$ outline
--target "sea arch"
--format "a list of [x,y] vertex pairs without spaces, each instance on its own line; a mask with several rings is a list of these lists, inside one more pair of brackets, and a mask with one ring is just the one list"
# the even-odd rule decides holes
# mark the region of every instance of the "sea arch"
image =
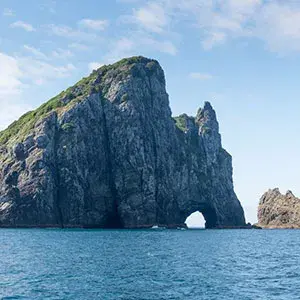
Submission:
[[212,228],[216,228],[217,226],[217,215],[215,210],[211,208],[207,207],[204,208],[196,209],[187,215],[185,222],[188,228],[205,228],[207,229]]

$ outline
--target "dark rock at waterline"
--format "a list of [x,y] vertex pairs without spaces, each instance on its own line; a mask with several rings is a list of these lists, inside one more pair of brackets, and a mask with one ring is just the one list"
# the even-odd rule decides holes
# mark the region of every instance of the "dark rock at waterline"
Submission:
[[157,61],[141,57],[132,57],[94,71],[91,75],[47,102],[36,110],[26,114],[0,134],[0,227],[50,227],[133,228],[146,228],[158,224],[166,227],[183,226],[186,219],[192,212],[199,211],[206,217],[206,228],[245,227],[244,211],[233,190],[231,156],[222,148],[219,127],[214,109],[207,101],[194,117],[183,115],[172,119],[165,84],[164,72]]

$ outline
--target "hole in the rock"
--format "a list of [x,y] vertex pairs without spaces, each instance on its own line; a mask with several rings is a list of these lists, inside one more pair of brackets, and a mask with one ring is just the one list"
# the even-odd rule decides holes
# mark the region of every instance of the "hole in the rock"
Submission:
[[186,219],[186,221],[185,222],[188,228],[205,228],[205,224],[206,222],[204,217],[201,212],[197,211],[193,213]]

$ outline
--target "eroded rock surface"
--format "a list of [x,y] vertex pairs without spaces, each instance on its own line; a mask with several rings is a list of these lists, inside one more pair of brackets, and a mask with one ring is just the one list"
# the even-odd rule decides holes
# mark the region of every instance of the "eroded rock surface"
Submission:
[[204,214],[207,228],[245,226],[244,212],[234,192],[232,178],[232,164],[231,157],[222,147],[216,113],[208,102],[200,109],[195,118],[184,115],[172,119],[166,90],[164,73],[157,61],[141,57],[133,57],[99,69],[36,110],[28,113],[0,134],[0,226],[26,226],[98,227],[137,228],[158,225],[171,227],[182,226],[189,215],[197,210]]
[[294,194],[289,190],[285,195],[280,192],[278,188],[276,188],[265,193],[260,200],[258,210],[258,226],[265,228],[300,228],[300,199],[294,196]]

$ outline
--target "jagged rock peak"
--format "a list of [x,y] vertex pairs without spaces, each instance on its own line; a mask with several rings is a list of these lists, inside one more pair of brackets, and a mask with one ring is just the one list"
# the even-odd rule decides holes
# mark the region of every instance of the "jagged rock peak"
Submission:
[[188,115],[184,113],[174,118],[176,122],[177,127],[182,130],[182,131],[187,133],[188,132],[192,129],[193,130],[196,125],[199,135],[203,135],[207,134],[211,135],[213,133],[219,134],[219,125],[217,119],[216,114],[210,102],[205,101],[203,109],[202,107],[199,108],[195,117],[193,116],[188,116]]
[[204,107],[199,109],[197,113],[196,120],[196,121],[200,128],[202,132],[206,130],[205,129],[209,128],[211,131],[219,133],[219,125],[217,119],[216,114],[210,102],[205,102],[204,105]]
[[207,110],[213,110],[213,108],[210,102],[209,101],[205,101],[204,104],[204,108],[202,109]]
[[196,118],[196,122],[199,127],[199,133],[205,141],[205,146],[209,164],[213,163],[217,159],[218,155],[218,149],[222,148],[221,136],[219,132],[219,124],[217,120],[216,114],[212,106],[209,102],[204,102],[204,108],[198,110]]
[[300,228],[300,199],[294,196],[294,195],[290,190],[285,193],[287,194],[282,194],[278,188],[268,190],[261,198],[258,207],[258,226],[265,228]]
[[289,197],[295,197],[295,196],[291,190],[289,190],[286,192],[286,196]]
[[91,74],[35,110],[24,115],[0,134],[0,226],[15,227],[22,226],[99,227],[136,228],[160,225],[169,227],[184,226],[185,219],[193,212],[198,211],[202,212],[206,220],[206,228],[245,226],[244,211],[234,192],[232,181],[232,166],[231,157],[222,147],[215,113],[210,105],[206,104],[196,118],[182,115],[174,120],[171,116],[168,95],[165,89],[165,80],[164,73],[157,61],[141,57],[132,57],[108,66],[103,66]]

